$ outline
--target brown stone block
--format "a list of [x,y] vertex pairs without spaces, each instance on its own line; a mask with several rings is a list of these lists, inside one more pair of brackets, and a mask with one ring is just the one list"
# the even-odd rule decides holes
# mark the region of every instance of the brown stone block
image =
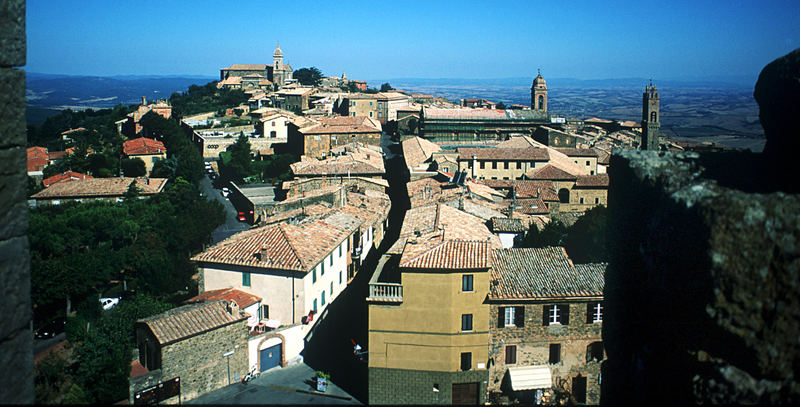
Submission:
[[0,240],[23,235],[27,229],[28,213],[26,206],[27,176],[24,168],[26,159],[25,151],[21,146],[8,149],[0,150]]
[[4,0],[0,2],[0,66],[6,67],[17,66],[22,66],[26,64],[26,53],[25,0]]
[[26,106],[25,91],[26,87],[25,80],[25,72],[17,69],[4,68],[0,68],[0,148],[11,146],[24,146],[26,142],[25,107]]
[[[0,338],[6,338],[14,335],[14,332],[21,330],[28,330],[31,316],[29,259],[28,252],[28,240],[25,236],[6,240],[0,242],[0,309],[4,310],[4,315],[0,322]],[[28,331],[29,339],[32,340],[32,334]],[[1,366],[9,366],[1,363]]]

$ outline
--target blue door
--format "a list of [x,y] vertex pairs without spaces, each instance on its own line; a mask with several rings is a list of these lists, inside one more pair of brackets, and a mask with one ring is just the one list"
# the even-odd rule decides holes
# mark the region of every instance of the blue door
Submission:
[[279,366],[281,361],[281,344],[276,345],[260,351],[260,371],[262,372],[274,367]]

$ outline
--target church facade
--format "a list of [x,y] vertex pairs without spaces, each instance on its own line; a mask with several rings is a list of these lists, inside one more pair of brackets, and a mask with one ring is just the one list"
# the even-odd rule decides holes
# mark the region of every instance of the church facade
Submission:
[[260,79],[259,83],[263,83],[264,80],[268,81],[276,90],[283,87],[287,79],[291,79],[293,75],[292,67],[288,64],[284,64],[282,51],[278,45],[273,54],[273,64],[235,64],[229,67],[220,69],[220,82],[223,83],[233,82],[235,78],[242,78],[236,81],[241,82],[245,79]]

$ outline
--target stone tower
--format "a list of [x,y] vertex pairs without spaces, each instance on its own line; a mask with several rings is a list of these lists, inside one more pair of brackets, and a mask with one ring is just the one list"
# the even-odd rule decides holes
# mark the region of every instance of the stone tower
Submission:
[[540,111],[547,112],[547,86],[545,80],[541,75],[541,71],[539,69],[537,77],[533,81],[531,89],[531,109]]
[[273,67],[274,71],[281,71],[283,68],[283,54],[278,43],[273,55],[274,66]]
[[646,150],[659,151],[659,130],[660,126],[659,109],[660,102],[659,95],[656,88],[651,82],[647,87],[643,95],[642,125],[642,133],[640,149]]

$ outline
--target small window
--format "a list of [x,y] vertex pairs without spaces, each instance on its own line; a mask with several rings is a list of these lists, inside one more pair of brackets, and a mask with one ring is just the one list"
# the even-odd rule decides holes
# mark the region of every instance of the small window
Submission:
[[504,327],[515,326],[515,307],[505,307],[504,314]]
[[508,364],[516,364],[516,345],[507,345],[505,349],[505,363]]
[[510,162],[506,161],[504,163],[504,169],[507,169],[505,170],[509,169],[509,163]]
[[545,305],[543,308],[543,325],[549,325],[558,324],[567,325],[569,321],[569,306],[566,304],[561,304],[555,305]]
[[586,323],[598,323],[602,322],[602,315],[603,307],[602,302],[587,303],[587,318]]
[[561,360],[561,344],[550,344],[549,349],[549,363],[552,364],[556,364],[560,362]]
[[461,330],[464,331],[472,331],[473,329],[473,324],[472,326],[473,319],[473,315],[471,314],[462,314],[462,316],[461,321],[462,319]]
[[321,276],[324,275],[324,259],[320,264],[320,271],[321,269],[320,274]]
[[602,342],[598,341],[592,343],[587,346],[587,351],[586,360],[587,362],[598,361],[602,361],[604,356],[604,351]]
[[485,169],[485,161],[479,161],[480,165],[480,169]]
[[246,287],[250,287],[251,285],[251,274],[246,272],[242,274],[242,286]]
[[590,162],[588,159],[586,162],[586,166],[590,166]]
[[372,117],[373,116],[373,112],[371,110],[369,113],[369,117]]
[[521,169],[522,167],[522,163],[519,161],[517,161],[516,164],[516,169]]
[[317,280],[317,273],[316,266],[313,270],[312,268],[312,283],[315,283]]
[[330,266],[333,266],[333,257],[332,253],[329,257],[330,261]]
[[461,369],[462,371],[466,371],[470,370],[472,366],[471,359],[471,352],[463,352],[465,353],[461,353]]
[[462,292],[472,292],[473,290],[473,275],[469,274],[467,275],[463,275],[462,278]]
[[317,311],[317,301],[315,298],[313,301],[313,305],[312,309],[315,311]]
[[269,319],[269,305],[262,305],[260,309],[261,309],[261,318],[264,319]]
[[582,204],[584,203],[584,199],[582,196],[579,200],[581,205]]
[[595,198],[595,204],[599,204],[599,198]]
[[334,283],[332,281],[330,284],[330,294],[332,298],[333,296]]
[[321,294],[321,304],[323,307],[326,303],[325,298],[325,293],[324,290]]
[[342,271],[340,271],[339,274],[339,284],[342,284]]
[[494,161],[492,163],[492,169],[497,169],[497,163],[498,162]]
[[340,258],[342,255],[342,247],[344,243],[343,243],[338,246],[338,254]]

